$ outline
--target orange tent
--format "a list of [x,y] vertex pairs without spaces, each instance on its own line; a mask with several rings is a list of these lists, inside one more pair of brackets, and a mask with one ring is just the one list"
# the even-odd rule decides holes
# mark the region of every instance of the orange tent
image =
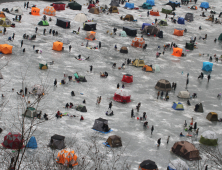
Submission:
[[138,48],[142,48],[145,43],[144,39],[142,38],[135,37],[132,41],[131,46],[138,47]]
[[40,16],[40,9],[36,7],[32,7],[31,10],[31,14],[36,16]]
[[78,165],[77,159],[77,155],[76,157],[74,150],[70,151],[68,151],[64,149],[58,153],[57,157],[56,162],[62,164],[66,166],[74,166]]
[[174,29],[174,35],[181,36],[183,36],[184,30],[182,29]]
[[173,53],[171,54],[177,57],[181,57],[182,55],[182,53],[183,49],[179,48],[173,48]]
[[43,14],[45,14],[51,16],[55,16],[56,12],[57,11],[53,8],[55,7],[46,6],[48,7],[44,8],[44,10]]
[[155,16],[160,16],[159,13],[159,12],[150,11],[150,15]]
[[0,14],[0,18],[5,18],[6,17],[4,13],[4,12],[1,11]]
[[87,35],[85,39],[92,41],[97,39],[95,39],[96,32],[92,31],[87,31]]
[[1,44],[0,47],[0,52],[2,52],[4,54],[11,54],[12,52],[12,50],[13,46],[6,44]]
[[153,70],[151,66],[145,65],[144,65],[142,69],[143,71],[152,72]]
[[56,51],[62,51],[63,47],[63,43],[58,41],[57,41],[53,43],[53,48],[52,49]]

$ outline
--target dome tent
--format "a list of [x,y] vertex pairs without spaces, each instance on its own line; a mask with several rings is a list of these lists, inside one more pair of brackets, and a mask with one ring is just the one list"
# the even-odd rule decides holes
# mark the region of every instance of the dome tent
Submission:
[[127,90],[123,89],[117,89],[117,90],[114,95],[113,100],[119,102],[123,103],[127,103],[131,102],[130,97],[131,99],[131,95],[129,95]]
[[74,18],[74,21],[80,22],[84,22],[87,21],[87,16],[85,14],[81,13],[77,14]]
[[152,72],[153,70],[151,66],[145,65],[144,65],[142,69],[144,71],[148,72]]
[[73,10],[81,10],[82,9],[82,5],[81,5],[78,3],[74,1],[70,3],[68,3],[68,7]]
[[175,110],[184,110],[184,108],[182,104],[183,103],[178,102],[174,102],[172,108]]
[[125,31],[128,36],[136,36],[137,32],[137,29],[136,29],[129,27],[123,27],[123,31]]
[[221,42],[222,38],[222,32],[218,38],[218,40],[220,40]]
[[116,6],[112,6],[109,8],[109,12],[112,13],[118,13],[119,12],[117,7]]
[[60,149],[58,150],[63,149],[65,148],[65,144],[64,139],[65,141],[65,136],[63,136],[55,134],[56,135],[51,136],[51,141],[50,139],[49,147],[51,147],[53,149]]
[[211,112],[207,114],[209,115],[206,116],[206,120],[207,119],[210,121],[218,121],[218,114],[215,112]]
[[146,0],[146,3],[148,3],[152,6],[155,6],[155,4],[154,0]]
[[209,72],[212,71],[213,63],[209,62],[203,62],[203,65],[202,70],[205,71]]
[[158,25],[163,26],[167,26],[168,25],[166,20],[164,19],[162,19],[158,24]]
[[47,20],[43,20],[39,22],[38,25],[43,26],[49,26],[49,22],[48,24]]
[[191,13],[187,13],[185,16],[185,20],[189,21],[193,21],[193,14]]
[[145,26],[142,31],[141,33],[147,35],[149,33],[151,35],[158,35],[158,34],[160,31],[160,29],[155,26],[151,26],[153,25],[149,26]]
[[76,109],[78,111],[83,112],[87,112],[86,106],[80,105],[78,105]]
[[120,53],[128,53],[128,51],[127,47],[123,46],[122,48],[121,46]]
[[202,103],[198,103],[200,104],[196,104],[194,110],[196,112],[204,112]]
[[97,40],[95,39],[96,33],[96,32],[91,31],[87,31],[87,35],[85,39],[90,40],[90,41]]
[[0,44],[0,52],[2,52],[4,54],[11,54],[12,52],[12,50],[13,46],[6,44]]
[[184,162],[184,161],[180,159],[175,159],[177,160],[170,161],[169,166],[168,164],[168,169],[171,170],[189,170],[189,166],[185,163],[187,162]]
[[53,48],[52,49],[56,51],[62,51],[63,47],[63,43],[59,41],[57,41],[53,43]]
[[143,67],[145,65],[144,60],[140,59],[135,59],[132,64],[134,66],[139,67]]
[[23,142],[22,139],[22,135],[20,133],[16,133],[10,132],[4,137],[4,140],[2,144],[2,145],[4,148],[13,149],[20,149],[24,148]]
[[158,170],[158,168],[155,162],[151,160],[145,160],[141,163],[140,164],[138,170]]
[[84,30],[88,31],[92,31],[96,30],[96,27],[97,23],[93,22],[88,22],[84,24]]
[[191,50],[195,49],[194,48],[194,43],[186,43],[186,44],[185,48]]
[[155,89],[163,91],[171,91],[171,85],[169,81],[164,79],[162,79],[158,81],[155,87]]
[[179,92],[177,97],[179,98],[188,99],[190,98],[190,93],[187,91],[181,91]]
[[152,5],[151,5],[148,3],[143,3],[142,8],[144,9],[148,9],[148,10],[152,9]]
[[106,141],[107,145],[109,145],[111,147],[118,147],[122,146],[122,144],[121,137],[120,137],[116,135],[112,135],[111,137],[110,135]]
[[182,55],[183,49],[179,48],[173,48],[173,53],[171,55],[178,57],[181,57]]
[[17,15],[23,15],[23,12],[21,8],[19,7],[14,7],[10,10],[10,14]]
[[91,9],[90,8],[88,12],[94,14],[99,14],[99,8],[93,7]]
[[55,16],[56,14],[56,9],[55,11],[54,7],[48,6],[45,8],[44,9],[43,14],[51,16]]
[[39,69],[43,70],[48,69],[47,62],[45,61],[41,61],[39,64]]
[[156,8],[154,6],[150,12],[150,15],[155,16],[161,16],[159,14],[159,10]]
[[134,3],[132,3],[126,2],[124,7],[126,8],[133,9],[134,7]]
[[111,130],[108,126],[108,120],[101,118],[97,118],[99,119],[95,119],[95,121],[92,129],[93,129],[100,132],[105,133],[112,131]]
[[31,107],[27,107],[24,113],[23,112],[23,116],[31,118],[37,117],[37,110],[35,108]]
[[121,31],[120,35],[121,33],[121,37],[127,37],[127,35],[125,31]]
[[108,5],[113,6],[119,7],[119,0],[111,0],[111,3]]
[[123,75],[122,81],[128,83],[132,83],[133,81],[133,76],[129,74],[124,74],[126,75]]
[[78,165],[77,158],[76,154],[75,154],[74,150],[66,149],[64,149],[58,153],[57,157],[56,162],[62,164],[67,167],[71,167],[70,166],[72,167]]
[[57,2],[56,3],[52,3],[54,4],[52,5],[56,11],[62,10],[66,10],[65,9],[66,4],[65,3]]
[[143,23],[142,26],[142,31],[144,27],[147,26],[151,26],[151,24],[147,23]]
[[134,19],[134,18],[131,14],[127,14],[123,19],[125,22],[125,20],[129,21],[133,21]]
[[177,23],[180,24],[185,24],[185,19],[181,17],[179,17]]
[[209,7],[209,3],[207,2],[201,2],[200,8],[203,8],[208,9]]
[[31,10],[31,15],[38,16],[40,16],[40,9],[36,7],[32,7]]
[[208,130],[208,131],[203,132],[201,135],[199,142],[205,145],[214,146],[218,145],[218,140],[217,136],[215,132],[211,131]]
[[11,23],[12,24],[10,20],[7,18],[1,18],[0,21],[0,26],[5,27],[11,27]]
[[131,46],[137,47],[138,48],[142,48],[145,43],[144,39],[143,38],[135,37],[132,41]]
[[164,9],[163,7],[161,12],[165,14],[171,14],[172,12],[172,10],[169,10],[165,8]]
[[57,24],[57,26],[67,29],[65,28],[70,28],[70,21],[63,18],[57,18],[56,26]]
[[37,142],[35,137],[33,135],[29,140],[29,141],[26,146],[26,148],[37,149]]

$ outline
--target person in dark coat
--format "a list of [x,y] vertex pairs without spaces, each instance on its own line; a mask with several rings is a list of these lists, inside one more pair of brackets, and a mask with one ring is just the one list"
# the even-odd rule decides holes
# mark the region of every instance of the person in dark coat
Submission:
[[92,72],[93,68],[92,64],[91,66],[90,64],[90,72]]
[[50,35],[52,33],[52,29],[50,29],[49,32]]
[[14,32],[12,38],[14,41],[15,34]]
[[45,35],[46,29],[43,30],[43,35]]
[[151,132],[151,136],[154,130],[154,126],[152,124]]
[[132,107],[131,114],[131,118],[136,117],[134,115],[134,111]]
[[23,39],[21,42],[21,48],[23,45]]
[[120,86],[118,82],[117,87],[117,89],[119,89],[119,85]]
[[29,0],[27,3],[27,9],[29,5]]
[[25,97],[27,94],[27,90],[28,90],[26,86],[25,88]]
[[25,48],[24,47],[23,52],[25,52]]
[[194,129],[193,127],[194,130],[197,129],[197,122],[194,123]]
[[71,50],[72,46],[70,44],[69,47],[69,53]]
[[55,34],[55,30],[52,31],[53,37]]
[[99,48],[101,48],[101,42],[99,40]]
[[143,112],[143,120],[146,120],[146,112]]
[[58,87],[57,86],[57,79],[55,79],[54,84],[54,86]]
[[38,29],[38,27],[35,28],[35,33],[37,33]]
[[24,9],[26,6],[26,2],[24,2]]
[[163,93],[164,94],[162,90],[161,95],[161,97],[163,97]]
[[71,96],[75,96],[75,94],[73,90],[71,93]]
[[147,17],[149,17],[150,13],[148,9],[147,13]]
[[19,16],[19,21],[21,21],[21,17],[22,18],[20,14]]
[[84,98],[83,102],[85,105],[86,102]]
[[161,143],[161,139],[160,137],[157,141],[158,145],[158,147],[159,147]]
[[209,73],[208,78],[208,83],[211,77]]
[[112,100],[109,104],[109,108],[111,111],[112,105]]

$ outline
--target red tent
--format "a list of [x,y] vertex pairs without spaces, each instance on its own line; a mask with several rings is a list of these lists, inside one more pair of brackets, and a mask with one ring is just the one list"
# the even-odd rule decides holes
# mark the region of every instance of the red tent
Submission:
[[65,10],[65,5],[67,4],[61,3],[53,3],[53,6],[56,11],[61,10]]
[[128,83],[132,83],[133,81],[133,76],[129,74],[124,74],[126,75],[123,75],[122,81]]
[[118,89],[115,93],[113,99],[118,102],[127,103],[131,102],[131,100],[130,99],[131,95],[129,95],[127,90],[123,89]]
[[3,147],[10,149],[20,149],[24,148],[24,147],[21,134],[19,133],[13,133],[11,132],[7,134],[4,138],[4,142],[2,143]]
[[95,7],[95,5],[94,4],[90,4],[88,7],[88,9],[92,9],[90,8]]

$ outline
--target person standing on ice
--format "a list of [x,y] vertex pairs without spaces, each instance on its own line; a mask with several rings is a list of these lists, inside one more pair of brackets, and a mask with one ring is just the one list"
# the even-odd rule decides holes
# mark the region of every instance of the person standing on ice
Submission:
[[69,47],[69,53],[71,50],[72,46],[70,44]]
[[21,42],[21,48],[23,45],[23,39]]
[[111,110],[112,106],[112,100],[109,104],[109,108],[107,108]]
[[159,147],[161,143],[161,139],[160,137],[157,141],[158,145],[157,146]]
[[117,87],[117,89],[119,89],[119,85],[120,86],[118,82]]
[[131,118],[136,117],[134,115],[134,111],[132,107],[131,114]]
[[147,17],[149,17],[150,13],[148,9],[147,13]]
[[175,91],[177,84],[175,82],[174,87],[174,91]]
[[37,33],[38,29],[38,27],[35,28],[35,33]]
[[45,35],[46,29],[43,30],[43,35]]
[[154,126],[152,124],[151,131],[151,136],[154,130]]
[[50,35],[52,33],[52,29],[50,29],[49,32]]
[[162,90],[161,95],[161,97],[162,99],[164,94]]
[[146,120],[146,112],[143,112],[143,120]]
[[27,9],[29,5],[29,0],[27,3]]
[[26,2],[24,2],[24,9],[26,6]]
[[209,73],[208,78],[208,83],[211,77]]
[[57,79],[55,79],[54,84],[54,86],[58,87],[57,86]]
[[90,72],[92,72],[93,67],[94,66],[90,65]]
[[169,142],[170,136],[168,136],[167,141],[167,145]]
[[101,42],[99,40],[99,48],[101,48]]

